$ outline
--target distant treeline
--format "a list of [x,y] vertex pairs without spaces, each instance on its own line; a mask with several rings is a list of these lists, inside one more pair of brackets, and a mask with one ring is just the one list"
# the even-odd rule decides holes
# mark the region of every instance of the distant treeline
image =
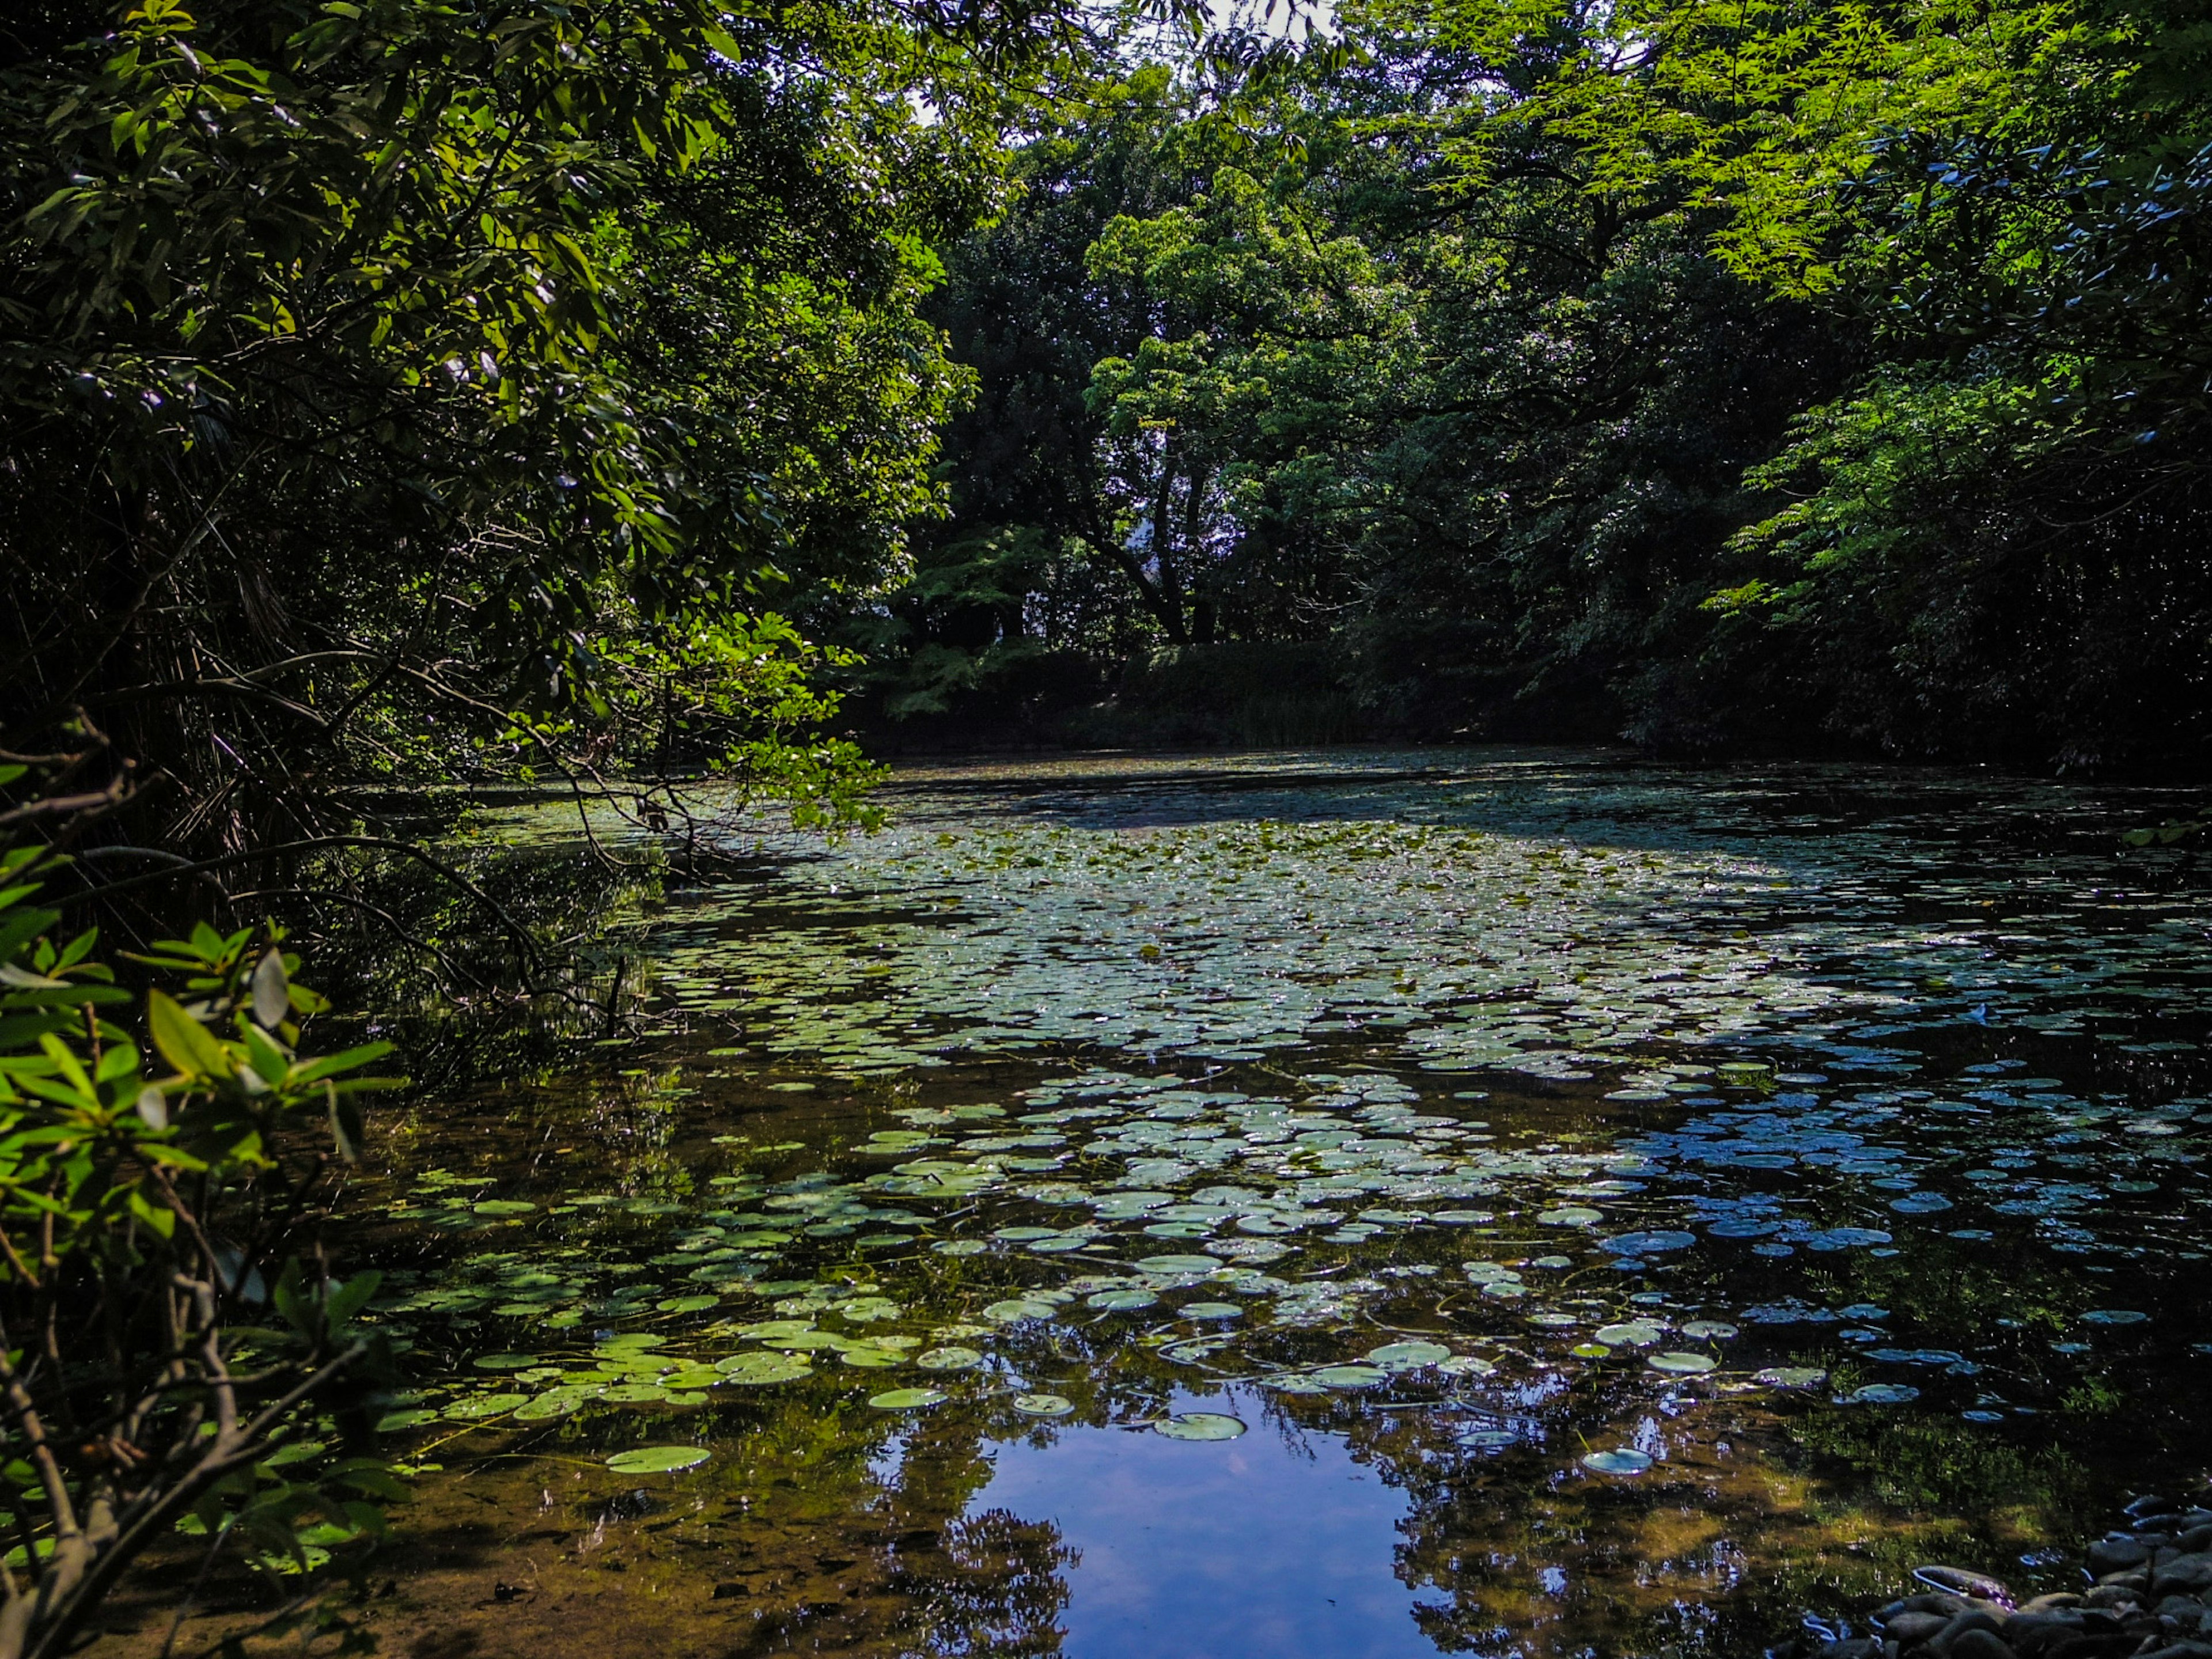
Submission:
[[1339,8],[1336,41],[1231,79],[1211,59],[1123,66],[1061,100],[1014,152],[1018,194],[996,219],[951,247],[946,282],[924,303],[975,380],[940,458],[949,514],[916,532],[912,573],[877,604],[822,593],[826,623],[867,654],[868,708],[886,741],[1270,742],[1358,737],[1626,738],[1668,752],[1827,750],[2119,770],[2202,765],[2212,714],[2212,13],[2198,0],[1360,0]]

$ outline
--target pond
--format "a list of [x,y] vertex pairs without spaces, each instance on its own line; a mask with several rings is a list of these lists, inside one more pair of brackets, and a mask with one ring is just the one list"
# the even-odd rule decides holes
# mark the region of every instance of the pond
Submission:
[[1428,750],[987,764],[902,771],[889,831],[831,844],[732,825],[745,872],[668,895],[650,931],[654,1029],[599,1049],[605,1063],[416,1109],[388,1127],[363,1253],[392,1269],[379,1308],[413,1379],[382,1420],[417,1487],[366,1619],[413,1655],[819,1651],[1180,1659],[1756,1653],[1813,1612],[1852,1615],[1930,1559],[2057,1588],[2060,1555],[2131,1489],[2206,1465],[2207,981],[2212,891],[2188,854],[2123,851],[2120,831],[2166,815],[2166,799],[1963,774],[1815,767],[1693,770],[1583,752]]

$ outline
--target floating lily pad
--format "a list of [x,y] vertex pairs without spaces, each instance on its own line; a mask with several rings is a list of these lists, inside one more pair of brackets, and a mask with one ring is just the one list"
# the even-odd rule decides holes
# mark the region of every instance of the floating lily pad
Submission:
[[1827,1372],[1823,1369],[1798,1367],[1773,1367],[1754,1372],[1753,1381],[1768,1386],[1797,1389],[1813,1389],[1822,1385],[1827,1381]]
[[1028,1298],[1010,1298],[991,1304],[981,1311],[984,1318],[998,1323],[1012,1323],[1031,1319],[1049,1320],[1059,1311],[1055,1304]]
[[975,1349],[958,1346],[945,1346],[925,1351],[917,1356],[914,1363],[924,1370],[945,1371],[971,1369],[982,1363],[983,1355]]
[[1368,1364],[1392,1372],[1410,1370],[1440,1364],[1452,1357],[1450,1349],[1442,1344],[1422,1340],[1407,1340],[1385,1345],[1369,1351],[1364,1357]]
[[1601,1326],[1595,1334],[1596,1340],[1611,1347],[1650,1346],[1662,1339],[1664,1333],[1661,1327],[1650,1322],[1638,1320]]
[[1907,1403],[1919,1397],[1920,1389],[1909,1385],[1886,1383],[1866,1384],[1838,1398],[1840,1404],[1898,1404]]
[[1181,1316],[1188,1319],[1205,1321],[1237,1318],[1242,1316],[1244,1310],[1237,1305],[1221,1302],[1201,1301],[1184,1304],[1177,1310]]
[[1596,1474],[1617,1476],[1630,1476],[1640,1474],[1651,1468],[1654,1461],[1648,1454],[1626,1448],[1586,1454],[1580,1461],[1583,1467]]
[[934,1406],[944,1402],[949,1397],[943,1390],[929,1388],[915,1388],[892,1390],[870,1396],[869,1406],[884,1410],[910,1410]]
[[1175,1415],[1153,1425],[1155,1432],[1170,1438],[1189,1441],[1218,1441],[1236,1438],[1247,1432],[1247,1425],[1237,1417],[1219,1413],[1189,1413]]
[[1444,1375],[1481,1378],[1495,1375],[1499,1368],[1494,1362],[1477,1356],[1455,1355],[1436,1363],[1437,1370]]
[[473,1421],[501,1415],[526,1403],[530,1396],[516,1393],[500,1393],[488,1395],[477,1396],[452,1403],[445,1408],[445,1416],[451,1419]]
[[1073,1409],[1072,1402],[1060,1395],[1044,1393],[1031,1393],[1014,1395],[1012,1403],[1016,1410],[1027,1415],[1042,1418],[1056,1418],[1069,1414]]
[[1592,1207],[1579,1206],[1565,1206],[1540,1212],[1536,1218],[1540,1224],[1580,1229],[1595,1225],[1603,1219],[1602,1212]]
[[802,1379],[812,1374],[811,1366],[802,1358],[792,1354],[757,1350],[718,1363],[715,1367],[730,1384],[740,1386],[761,1386]]
[[475,1369],[491,1370],[521,1370],[540,1364],[539,1356],[514,1353],[494,1353],[477,1357],[470,1362]]
[[1222,1266],[1222,1261],[1214,1256],[1190,1254],[1166,1254],[1145,1257],[1136,1264],[1145,1273],[1154,1274],[1206,1273]]
[[562,1388],[547,1391],[528,1400],[514,1411],[516,1420],[531,1422],[555,1420],[573,1414],[590,1395],[584,1388]]
[[1152,1291],[1133,1288],[1121,1288],[1095,1292],[1085,1298],[1087,1305],[1107,1311],[1135,1311],[1156,1305],[1159,1297]]
[[397,1432],[441,1419],[442,1413],[437,1410],[425,1407],[412,1407],[386,1413],[378,1419],[374,1428],[380,1433]]
[[608,1468],[623,1474],[672,1473],[695,1468],[709,1461],[712,1454],[702,1448],[665,1445],[635,1449],[611,1455],[605,1461]]
[[606,1388],[599,1397],[610,1404],[646,1404],[665,1402],[669,1389],[657,1383],[623,1383]]
[[2150,1318],[2147,1313],[2129,1310],[2101,1309],[2087,1311],[2081,1316],[2083,1322],[2106,1326],[2123,1326],[2145,1322]]
[[1672,1376],[1687,1376],[1705,1375],[1717,1369],[1718,1362],[1706,1356],[1680,1352],[1668,1352],[1651,1356],[1646,1362],[1650,1369]]
[[1684,1231],[1649,1231],[1620,1235],[1601,1241],[1607,1248],[1625,1255],[1669,1253],[1689,1248],[1697,1243],[1695,1235]]
[[1738,1327],[1723,1322],[1707,1320],[1688,1322],[1680,1327],[1680,1334],[1695,1340],[1727,1340],[1739,1335]]
[[1331,1389],[1352,1389],[1370,1387],[1386,1380],[1389,1373],[1377,1366],[1346,1364],[1317,1368],[1308,1374],[1316,1381]]

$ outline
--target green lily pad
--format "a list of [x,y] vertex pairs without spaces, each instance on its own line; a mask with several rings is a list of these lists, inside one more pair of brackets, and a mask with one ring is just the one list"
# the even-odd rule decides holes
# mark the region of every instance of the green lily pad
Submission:
[[1437,1363],[1437,1370],[1444,1375],[1479,1377],[1486,1377],[1496,1374],[1498,1369],[1496,1364],[1479,1356],[1455,1355]]
[[514,1417],[519,1421],[550,1421],[573,1414],[590,1396],[585,1388],[557,1388],[534,1396],[515,1409]]
[[1818,1388],[1826,1382],[1827,1373],[1824,1369],[1801,1367],[1774,1367],[1762,1370],[1753,1374],[1753,1381],[1767,1386],[1796,1389]]
[[1308,1373],[1314,1380],[1331,1389],[1352,1389],[1370,1387],[1386,1380],[1389,1373],[1376,1366],[1352,1364],[1345,1364],[1318,1368]]
[[450,1404],[445,1409],[444,1415],[450,1419],[473,1421],[501,1415],[526,1403],[530,1396],[516,1393],[501,1393],[473,1397]]
[[514,1353],[494,1353],[477,1357],[470,1362],[476,1370],[518,1371],[540,1364],[539,1356]]
[[1244,1310],[1236,1304],[1217,1302],[1194,1302],[1183,1304],[1177,1311],[1184,1318],[1196,1320],[1234,1319],[1242,1316]]
[[947,1346],[927,1350],[916,1356],[914,1363],[923,1369],[933,1370],[956,1370],[970,1369],[981,1364],[984,1356],[975,1349],[957,1346]]
[[1015,1409],[1027,1415],[1045,1418],[1056,1418],[1069,1414],[1073,1409],[1072,1402],[1064,1397],[1054,1394],[1034,1393],[1015,1395],[1012,1402]]
[[871,1345],[851,1347],[845,1350],[842,1357],[843,1364],[860,1368],[890,1368],[903,1363],[904,1355]]
[[1585,1206],[1565,1206],[1540,1212],[1535,1218],[1543,1224],[1576,1228],[1593,1227],[1604,1218],[1601,1211]]
[[1718,1362],[1706,1356],[1680,1352],[1667,1352],[1652,1356],[1646,1361],[1650,1369],[1668,1375],[1685,1376],[1705,1375],[1717,1369]]
[[1645,1346],[1662,1340],[1664,1333],[1657,1325],[1647,1321],[1632,1321],[1601,1327],[1595,1333],[1596,1340],[1609,1346]]
[[1158,1274],[1203,1273],[1209,1273],[1223,1265],[1221,1260],[1214,1256],[1193,1254],[1164,1254],[1144,1257],[1136,1265],[1144,1273]]
[[989,1304],[981,1311],[984,1318],[998,1323],[1012,1323],[1032,1319],[1049,1320],[1056,1315],[1058,1307],[1054,1304],[1030,1298],[1009,1298]]
[[425,1407],[413,1407],[387,1413],[380,1418],[375,1425],[376,1431],[382,1433],[396,1432],[441,1419],[442,1413],[437,1410]]
[[608,1388],[598,1397],[612,1404],[639,1404],[660,1403],[666,1400],[669,1390],[658,1383],[619,1383]]
[[1727,1340],[1739,1335],[1738,1327],[1723,1322],[1707,1320],[1698,1320],[1687,1322],[1680,1328],[1682,1335],[1698,1340]]
[[1152,1291],[1132,1288],[1121,1288],[1095,1292],[1085,1298],[1087,1305],[1108,1311],[1134,1311],[1157,1305],[1159,1297]]
[[811,1365],[797,1356],[779,1352],[755,1350],[718,1363],[714,1369],[720,1372],[728,1383],[738,1386],[760,1386],[799,1380],[812,1375]]
[[1222,1413],[1189,1413],[1175,1415],[1153,1425],[1155,1432],[1172,1439],[1189,1441],[1218,1441],[1236,1438],[1247,1432],[1247,1425],[1237,1418]]
[[665,1445],[635,1449],[611,1455],[605,1461],[608,1469],[625,1474],[678,1472],[702,1465],[710,1460],[711,1452],[697,1447]]
[[1422,1340],[1408,1340],[1385,1345],[1369,1351],[1364,1357],[1368,1364],[1392,1372],[1410,1370],[1439,1364],[1451,1357],[1451,1350],[1442,1344]]
[[949,1396],[940,1390],[928,1388],[895,1389],[871,1396],[867,1403],[873,1407],[886,1410],[908,1410],[930,1407],[944,1402]]

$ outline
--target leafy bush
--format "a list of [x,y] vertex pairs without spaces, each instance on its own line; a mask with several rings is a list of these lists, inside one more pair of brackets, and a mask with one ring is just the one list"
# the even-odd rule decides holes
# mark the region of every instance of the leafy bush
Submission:
[[378,1286],[374,1273],[337,1281],[306,1248],[331,1159],[350,1160],[358,1133],[352,1097],[386,1081],[358,1074],[390,1048],[377,1042],[317,1059],[300,1053],[301,1024],[325,1003],[292,978],[298,964],[274,927],[219,935],[205,925],[139,959],[174,987],[148,993],[143,1025],[152,1052],[118,1019],[133,998],[94,956],[95,933],[57,937],[58,912],[32,902],[55,860],[43,847],[0,852],[0,1504],[19,1541],[0,1568],[0,1659],[37,1659],[67,1650],[131,1563],[181,1526],[222,1545],[235,1537],[264,1563],[307,1565],[325,1543],[380,1530],[380,1501],[404,1497],[389,1469],[371,1456],[315,1461],[312,1443],[284,1438],[307,1406],[341,1381],[362,1388],[378,1372],[376,1344],[350,1323]]

